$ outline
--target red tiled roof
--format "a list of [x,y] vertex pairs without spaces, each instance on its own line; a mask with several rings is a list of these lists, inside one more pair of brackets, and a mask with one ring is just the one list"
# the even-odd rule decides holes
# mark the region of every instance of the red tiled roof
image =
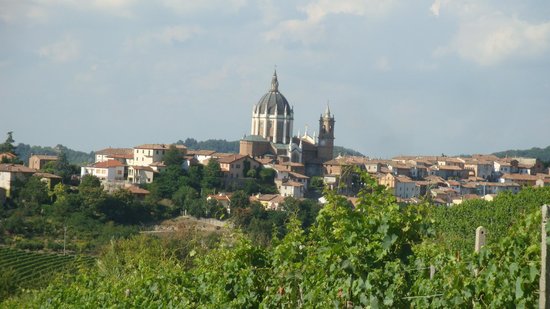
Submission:
[[153,172],[154,172],[156,171],[151,168],[152,167],[146,166],[133,166],[131,167],[135,170],[143,170]]
[[149,191],[136,186],[130,186],[126,188],[130,193],[138,195],[147,195],[151,193]]
[[96,155],[106,155],[110,156],[119,155],[133,155],[133,149],[129,148],[111,148],[109,147],[95,152]]
[[41,178],[46,178],[57,179],[61,179],[62,177],[49,173],[39,172],[32,175]]
[[[162,150],[168,150],[172,144],[141,144],[143,145],[135,146],[134,149],[143,149]],[[174,144],[177,149],[186,149],[186,146],[182,145],[176,145]]]
[[0,172],[20,173],[35,173],[37,170],[18,164],[0,164]]
[[116,160],[107,160],[109,161],[99,162],[92,165],[92,166],[96,168],[103,168],[120,167],[125,165]]
[[247,155],[235,154],[231,155],[229,155],[218,158],[217,161],[221,164],[229,164],[247,157]]
[[57,160],[58,158],[57,156],[49,155],[32,155],[31,158],[34,157],[35,157],[41,160]]
[[0,153],[0,159],[5,158],[12,159],[16,157],[16,155],[12,153],[6,152],[2,153]]

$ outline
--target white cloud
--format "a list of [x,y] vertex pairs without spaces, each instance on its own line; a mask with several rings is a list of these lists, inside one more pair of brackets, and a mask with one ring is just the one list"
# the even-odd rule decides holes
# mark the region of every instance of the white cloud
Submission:
[[375,63],[375,66],[376,70],[383,72],[389,71],[391,68],[391,66],[389,60],[386,56],[383,56],[379,58],[378,59]]
[[61,63],[76,60],[80,54],[80,50],[79,43],[75,40],[70,37],[65,37],[62,41],[56,42],[46,46],[41,47],[38,51],[39,56],[45,58],[49,59],[55,62]]
[[374,17],[384,16],[394,7],[396,2],[393,0],[341,0],[337,1],[329,0],[317,0],[311,2],[303,7],[299,7],[298,10],[306,13],[306,19],[293,19],[282,21],[272,30],[265,33],[264,38],[269,41],[285,38],[295,41],[299,41],[306,44],[318,41],[324,36],[324,29],[322,22],[328,15],[345,14],[350,15]]
[[154,32],[147,32],[142,34],[136,38],[130,39],[126,42],[127,48],[134,48],[143,49],[147,48],[152,44],[159,42],[164,44],[171,45],[177,43],[181,43],[186,41],[192,38],[203,31],[199,26],[185,26],[179,25],[177,26],[168,26]]
[[437,47],[434,51],[434,56],[442,56],[455,53],[461,58],[468,61],[472,61],[481,65],[494,65],[510,59],[521,57],[530,57],[540,55],[550,49],[550,21],[546,22],[536,23],[521,19],[510,14],[506,14],[489,6],[489,3],[481,3],[477,1],[465,1],[435,0],[430,8],[431,13],[440,17],[441,9],[445,8],[446,12],[456,16],[458,21],[458,30],[448,44]]
[[550,22],[536,24],[500,14],[495,14],[487,16],[483,16],[478,19],[461,23],[458,32],[448,47],[439,50],[446,50],[458,54],[461,58],[472,61],[482,65],[493,65],[513,57],[526,57],[539,55],[544,52],[548,51],[550,46]]
[[229,11],[237,11],[241,8],[247,4],[247,0],[182,0],[163,0],[162,2],[164,6],[174,11],[179,14],[187,14],[202,10],[217,9]]
[[434,16],[439,16],[441,7],[441,0],[435,0],[431,7],[430,6],[430,10]]

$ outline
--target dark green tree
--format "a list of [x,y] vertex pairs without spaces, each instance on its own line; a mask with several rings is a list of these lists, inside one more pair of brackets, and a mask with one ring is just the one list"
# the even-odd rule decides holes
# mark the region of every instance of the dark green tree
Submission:
[[7,137],[4,143],[2,144],[0,144],[0,153],[6,153],[4,152],[11,153],[15,153],[15,148],[13,145],[14,141],[15,142],[13,138],[13,133],[14,132],[11,131],[7,132]]
[[163,158],[164,163],[168,166],[177,166],[181,168],[182,165],[184,161],[183,154],[178,150],[174,144],[172,144],[166,152]]
[[231,209],[236,208],[246,208],[250,205],[249,196],[244,191],[240,190],[236,191],[235,191],[231,197],[231,201],[230,203]]
[[49,200],[48,191],[47,185],[38,178],[33,176],[29,178],[29,179],[19,193],[19,199],[25,206],[32,205],[39,205],[45,203]]
[[205,167],[203,171],[203,176],[201,184],[203,189],[217,189],[221,188],[222,184],[222,174],[221,170],[220,165],[216,160],[209,160],[208,164]]

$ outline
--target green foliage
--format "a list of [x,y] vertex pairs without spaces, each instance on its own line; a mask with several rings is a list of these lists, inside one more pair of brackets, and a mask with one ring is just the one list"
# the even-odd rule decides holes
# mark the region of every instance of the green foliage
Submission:
[[527,157],[536,158],[542,161],[546,162],[550,162],[550,145],[544,148],[534,147],[530,149],[522,150],[509,150],[493,153],[499,157]]
[[184,160],[182,153],[178,150],[174,144],[172,144],[166,152],[163,158],[164,163],[168,166],[176,166],[181,168],[182,164],[183,164]]
[[355,150],[348,148],[347,148],[340,146],[334,146],[333,152],[333,156],[336,157],[340,155],[345,156],[364,156],[363,154]]
[[19,191],[18,196],[22,204],[27,206],[34,205],[40,205],[49,201],[48,189],[46,184],[40,180],[40,178],[32,176],[28,179],[23,188]]
[[207,190],[212,189],[220,189],[222,185],[222,174],[221,170],[220,165],[216,160],[209,160],[208,164],[204,168],[203,173],[203,177],[201,183],[202,188]]
[[13,138],[13,133],[14,132],[11,131],[7,132],[7,137],[4,143],[0,144],[0,153],[15,153],[15,149],[13,145],[14,141],[15,142]]
[[88,266],[93,263],[93,259],[89,257],[79,257],[72,255],[62,255],[38,253],[0,247],[0,301],[9,297],[17,293],[20,288],[37,288],[43,286],[57,273],[65,271],[73,271],[76,267],[83,266]]
[[[259,204],[233,208],[235,224],[257,238],[249,238],[238,232],[226,235],[216,249],[204,250],[198,241],[178,248],[164,247],[160,240],[143,236],[124,241],[114,241],[100,260],[98,267],[60,279],[43,290],[3,303],[3,307],[131,307],[270,308],[368,308],[463,308],[478,307],[501,308],[536,308],[540,265],[540,202],[548,204],[548,189],[533,189],[516,196],[503,195],[490,203],[455,206],[457,210],[442,213],[440,208],[426,204],[400,206],[389,192],[366,174],[360,174],[358,179],[363,185],[355,208],[335,192],[326,192],[327,204],[319,210],[313,225],[304,228],[304,222],[313,219],[316,206],[290,199],[283,204],[284,211],[267,211]],[[479,217],[483,220],[485,212],[495,214],[492,228],[508,225],[508,232],[495,235],[478,254],[467,248],[458,252],[444,240],[458,233],[469,223],[472,238]],[[438,223],[444,215],[446,221],[462,221],[456,228]],[[429,278],[429,265],[436,267],[434,279]],[[525,204],[515,208],[505,203]],[[288,222],[281,231],[279,221]],[[272,233],[261,234],[268,228]],[[270,242],[265,241],[266,236],[272,237]]]
[[437,240],[448,248],[454,251],[471,251],[474,247],[474,230],[479,226],[483,226],[488,230],[487,239],[488,243],[494,243],[508,235],[512,226],[522,219],[525,215],[537,210],[544,204],[550,204],[550,187],[538,188],[526,187],[517,194],[506,192],[499,194],[491,203],[483,200],[472,200],[450,207],[435,207],[433,217],[435,221],[434,227],[437,233]]
[[181,144],[185,145],[189,149],[197,150],[204,149],[213,150],[217,152],[232,153],[239,153],[239,141],[228,141],[220,139],[211,139],[204,141],[200,141],[200,142],[192,138],[188,138],[184,141],[178,141],[177,144]]
[[20,143],[15,147],[15,152],[23,162],[27,162],[32,154],[42,154],[55,156],[62,152],[66,154],[67,159],[70,164],[84,164],[94,162],[94,152],[87,153],[70,149],[62,145],[57,145],[53,147],[32,146],[27,144]]

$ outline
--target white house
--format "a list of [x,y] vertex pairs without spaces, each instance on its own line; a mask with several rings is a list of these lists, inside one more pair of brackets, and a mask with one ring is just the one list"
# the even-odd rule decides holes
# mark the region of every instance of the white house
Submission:
[[109,182],[124,181],[124,173],[125,165],[120,162],[116,160],[107,160],[109,161],[98,162],[93,164],[89,166],[85,166],[81,167],[81,176],[92,175],[98,177],[101,181],[105,182]]
[[299,182],[288,180],[277,179],[276,178],[275,183],[281,196],[286,197],[303,198],[305,189],[303,184]]

